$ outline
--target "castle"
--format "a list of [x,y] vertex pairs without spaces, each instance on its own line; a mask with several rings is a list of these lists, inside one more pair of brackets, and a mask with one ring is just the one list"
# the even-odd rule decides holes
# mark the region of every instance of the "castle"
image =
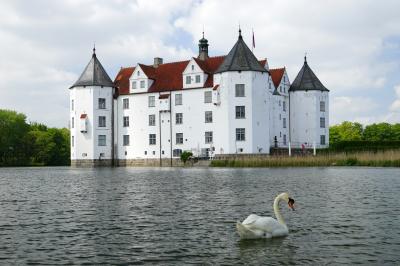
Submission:
[[70,88],[71,163],[76,166],[91,165],[172,165],[180,156],[183,151],[190,151],[197,157],[210,157],[243,154],[269,154],[271,147],[307,147],[326,148],[329,143],[329,91],[320,81],[309,66],[305,57],[303,66],[291,85],[285,68],[270,69],[267,60],[258,60],[244,41],[239,29],[239,36],[234,46],[226,56],[208,57],[208,40],[203,37],[199,42],[199,55],[185,61],[164,63],[162,58],[155,57],[153,65],[138,64],[134,67],[121,68],[113,82],[99,61],[94,48],[92,58],[79,78]]

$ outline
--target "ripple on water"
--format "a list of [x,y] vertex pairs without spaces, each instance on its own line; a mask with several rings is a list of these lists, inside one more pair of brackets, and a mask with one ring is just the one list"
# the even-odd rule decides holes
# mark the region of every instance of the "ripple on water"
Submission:
[[[158,265],[181,264],[219,264],[223,265],[242,264],[264,265],[285,264],[323,265],[328,264],[395,264],[399,261],[400,241],[400,207],[393,202],[399,202],[400,179],[396,169],[368,168],[305,168],[265,169],[169,169],[148,168],[82,169],[60,168],[3,168],[0,173],[0,264],[52,265],[135,264],[154,264]],[[296,201],[297,212],[289,212],[283,204],[282,211],[291,233],[285,238],[241,241],[235,231],[235,223],[253,213],[265,216],[273,216],[272,203],[276,194],[288,190]]]

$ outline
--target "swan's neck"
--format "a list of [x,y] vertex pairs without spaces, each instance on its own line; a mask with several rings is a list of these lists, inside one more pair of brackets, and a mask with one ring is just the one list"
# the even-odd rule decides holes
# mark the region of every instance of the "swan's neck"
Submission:
[[275,215],[279,223],[284,224],[282,225],[286,225],[284,220],[280,212],[279,206],[279,202],[282,200],[281,195],[280,195],[276,197],[274,201],[273,207]]

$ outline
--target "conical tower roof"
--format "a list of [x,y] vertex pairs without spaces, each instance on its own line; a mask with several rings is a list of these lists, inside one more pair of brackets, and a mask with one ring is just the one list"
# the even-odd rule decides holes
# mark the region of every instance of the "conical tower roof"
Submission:
[[303,66],[299,72],[295,79],[291,85],[289,91],[301,91],[314,90],[325,91],[329,91],[320,81],[318,78],[308,65],[306,57],[305,58],[304,64]]
[[239,30],[239,35],[238,39],[236,43],[226,57],[215,73],[218,73],[230,71],[251,71],[268,72],[260,63],[243,40],[241,33],[241,30]]
[[95,49],[93,49],[93,53],[92,57],[90,61],[79,78],[70,88],[81,86],[97,86],[112,87],[116,87],[97,58],[95,51]]

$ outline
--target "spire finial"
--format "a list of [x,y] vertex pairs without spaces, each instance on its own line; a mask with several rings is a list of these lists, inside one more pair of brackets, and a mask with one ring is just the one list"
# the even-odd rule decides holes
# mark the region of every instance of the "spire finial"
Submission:
[[204,39],[204,23],[203,26],[202,36]]
[[96,56],[96,51],[95,44],[94,42],[93,51],[93,56]]
[[304,61],[304,63],[307,63],[307,52],[305,52]]
[[240,21],[239,24],[239,38],[242,38],[241,32]]

